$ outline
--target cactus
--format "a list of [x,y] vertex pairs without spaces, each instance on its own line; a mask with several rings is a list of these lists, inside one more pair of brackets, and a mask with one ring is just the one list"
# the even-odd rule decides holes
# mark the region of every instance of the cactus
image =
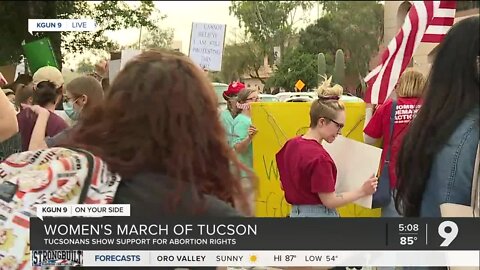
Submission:
[[344,54],[342,50],[340,49],[336,51],[335,62],[334,72],[333,76],[333,80],[336,84],[343,85],[345,78],[345,67]]
[[318,82],[319,86],[323,82],[325,75],[326,77],[326,63],[325,56],[323,53],[319,53],[318,56],[317,62],[318,66]]

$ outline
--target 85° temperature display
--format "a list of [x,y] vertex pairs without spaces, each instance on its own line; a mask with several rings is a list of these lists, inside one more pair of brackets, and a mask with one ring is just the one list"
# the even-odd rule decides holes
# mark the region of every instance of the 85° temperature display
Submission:
[[456,218],[451,220],[427,219],[395,219],[395,221],[388,223],[387,236],[387,246],[402,249],[461,249],[467,243],[471,243],[473,248],[479,249],[480,244],[475,243],[474,235],[478,236],[478,231],[475,232],[473,225],[468,219],[460,219]]

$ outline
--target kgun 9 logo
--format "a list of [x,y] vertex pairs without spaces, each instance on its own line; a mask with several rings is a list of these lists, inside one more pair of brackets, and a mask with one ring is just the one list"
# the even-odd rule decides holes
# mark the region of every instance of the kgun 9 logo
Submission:
[[62,23],[60,22],[37,22],[36,24],[37,28],[60,28],[62,27]]
[[457,236],[459,231],[458,227],[456,223],[452,221],[443,221],[438,227],[438,234],[445,240],[439,245],[442,247],[447,247],[455,240]]

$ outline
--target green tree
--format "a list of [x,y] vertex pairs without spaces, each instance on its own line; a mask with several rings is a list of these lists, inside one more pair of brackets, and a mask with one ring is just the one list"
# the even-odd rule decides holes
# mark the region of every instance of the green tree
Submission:
[[222,76],[220,72],[210,72],[209,70],[208,74],[208,78],[209,78],[211,82],[225,83],[228,84],[229,82],[230,81],[225,81]]
[[141,40],[141,48],[144,49],[165,48],[168,48],[171,44],[173,40],[174,34],[173,29],[169,28],[170,29],[159,29],[161,28],[145,33],[145,35],[142,35]]
[[273,47],[280,46],[282,55],[286,54],[290,46],[289,42],[298,30],[294,26],[298,21],[295,20],[296,12],[300,9],[306,10],[311,8],[313,5],[311,1],[231,1],[231,5],[229,9],[231,14],[235,15],[239,20],[239,26],[244,28],[253,41],[262,49],[264,55],[268,55],[270,64],[273,57]]
[[310,25],[300,32],[300,38],[299,42],[304,52],[315,54],[320,53],[325,53],[327,65],[327,70],[331,70],[334,63],[334,57],[337,49],[341,49],[345,52],[346,76],[356,78],[362,77],[367,74],[371,57],[377,53],[379,46],[383,39],[383,5],[377,1],[322,1],[325,15],[314,23]]
[[[3,36],[0,40],[0,63],[16,63],[20,60],[22,53],[21,42],[29,42],[44,37],[50,38],[55,54],[61,65],[65,53],[82,53],[90,49],[113,50],[118,49],[118,45],[108,39],[104,32],[141,26],[153,31],[158,28],[156,22],[152,17],[157,12],[152,1],[140,1],[139,6],[133,8],[123,1],[103,1],[96,3],[85,1],[3,1],[0,5],[0,32]],[[28,31],[28,19],[71,19],[82,18],[95,19],[97,31],[91,32],[37,32],[32,35]],[[161,20],[166,16],[160,16]]]
[[262,83],[266,83],[260,76],[259,71],[263,64],[263,52],[261,48],[253,42],[251,41],[249,42],[226,45],[223,54],[221,76],[224,82],[230,82],[239,79],[242,75],[247,74],[253,78],[258,78]]
[[[141,48],[144,49],[167,48],[171,45],[174,35],[174,29],[170,28],[163,28],[158,27],[154,28],[146,29],[145,33],[141,33]],[[162,15],[156,10],[152,16],[152,20],[153,24],[158,25],[162,25],[162,20],[166,17]],[[140,31],[143,31],[142,27]]]
[[81,62],[80,60],[80,63],[78,63],[76,71],[79,73],[82,73],[84,74],[95,71],[94,70],[94,65],[95,65],[91,60],[87,58],[83,58]]
[[306,85],[303,91],[306,89],[311,89],[317,87],[318,82],[317,69],[317,56],[312,54],[308,54],[297,48],[287,53],[279,65],[277,70],[274,74],[268,81],[269,86],[283,87],[289,91],[293,91],[295,84],[298,80],[302,80]]
[[327,15],[319,19],[313,24],[308,25],[306,28],[301,30],[299,34],[300,34],[299,42],[301,47],[305,52],[312,53],[322,53],[326,54],[335,55],[336,50],[340,47],[340,43],[341,43],[339,34],[342,30],[339,25],[334,22],[333,17]]

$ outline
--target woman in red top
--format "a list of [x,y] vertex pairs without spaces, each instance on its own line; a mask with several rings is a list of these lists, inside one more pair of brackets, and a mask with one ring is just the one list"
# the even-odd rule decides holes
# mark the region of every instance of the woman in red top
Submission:
[[[366,143],[371,144],[375,144],[377,139],[383,138],[383,148],[381,162],[383,163],[386,157],[386,154],[391,144],[389,169],[390,181],[390,186],[392,190],[392,196],[396,188],[396,180],[395,167],[397,156],[402,144],[403,138],[408,128],[409,124],[421,107],[421,98],[425,86],[426,78],[422,73],[410,68],[405,71],[400,78],[396,87],[395,91],[397,102],[393,132],[393,136],[390,135],[390,119],[393,99],[389,99],[378,108],[369,122],[369,109],[367,109],[366,126],[364,130],[364,138]],[[382,217],[400,217],[394,206],[394,200],[391,200],[390,204],[382,209]],[[392,144],[390,141],[391,136],[392,138]]]
[[337,208],[374,193],[377,186],[377,178],[373,177],[367,180],[359,190],[336,194],[335,189],[337,170],[334,162],[322,145],[323,140],[332,143],[343,128],[345,121],[345,106],[338,100],[343,91],[342,86],[336,85],[330,88],[330,79],[325,81],[318,91],[319,99],[312,102],[310,113],[310,127],[306,134],[289,140],[276,155],[276,159],[282,186],[287,202],[292,204],[291,217],[338,217]]

